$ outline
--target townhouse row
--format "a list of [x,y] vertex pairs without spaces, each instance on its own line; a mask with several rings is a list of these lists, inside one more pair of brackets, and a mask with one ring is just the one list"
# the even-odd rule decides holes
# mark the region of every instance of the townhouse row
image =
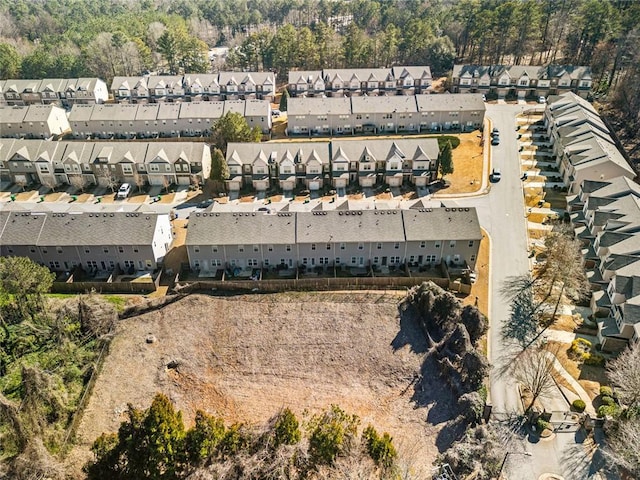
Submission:
[[65,272],[72,273],[79,266],[88,275],[93,277],[117,270],[126,273],[154,271],[160,266],[173,241],[173,235],[168,214],[133,212],[79,212],[65,213],[10,211],[0,211],[0,255],[26,257],[59,273]]
[[583,253],[588,277],[594,291],[591,300],[591,307],[597,320],[598,332],[598,340],[604,350],[617,351],[625,347],[628,342],[636,343],[640,341],[640,186],[627,177],[619,177],[608,180],[587,180],[583,181],[577,194],[567,198],[576,237],[584,243]]
[[243,116],[251,128],[258,126],[263,133],[269,133],[272,127],[271,106],[267,100],[248,99],[248,100],[206,101],[175,103],[79,105],[73,107],[68,118],[74,138],[155,138],[190,137],[209,136],[214,123],[227,113],[237,113]]
[[0,139],[0,179],[21,185],[40,184],[53,188],[65,185],[72,185],[82,189],[90,185],[113,187],[125,182],[140,186],[145,184],[165,186],[174,184],[187,185],[194,183],[202,184],[210,175],[211,165],[211,155],[209,146],[203,143],[183,142],[148,143],[144,142],[52,142],[40,140],[24,140]]
[[142,103],[231,100],[246,99],[260,99],[273,101],[275,96],[276,82],[274,72],[221,72],[213,74],[157,75],[145,75],[134,77],[114,77],[110,88],[114,101],[122,103]]
[[390,134],[453,131],[459,132],[471,131],[480,128],[483,124],[486,107],[481,94],[431,94],[425,95],[373,97],[365,96],[360,97],[324,98],[302,97],[288,99],[288,135],[320,136],[366,134]]
[[186,241],[190,268],[203,276],[216,276],[219,270],[227,270],[236,277],[243,271],[251,271],[256,268],[275,271],[297,269],[312,270],[320,274],[334,268],[372,268],[382,271],[407,265],[413,267],[432,267],[446,261],[447,265],[474,269],[482,236],[476,210],[472,208],[448,208],[443,207],[399,210],[325,210],[305,212],[215,212],[194,214],[190,218]]
[[487,95],[495,95],[501,98],[512,95],[520,99],[552,95],[558,95],[569,92],[573,92],[583,98],[587,97],[591,89],[593,80],[590,66],[570,66],[550,65],[546,66],[500,65],[454,65],[452,74],[451,89],[452,93],[481,93]]
[[53,105],[7,106],[0,106],[0,137],[11,138],[49,138],[70,133],[77,139],[97,138],[108,139],[198,137],[210,135],[213,124],[228,112],[238,113],[244,117],[251,128],[258,126],[263,133],[269,133],[272,127],[271,106],[267,100],[229,100],[229,101],[147,104],[110,104],[74,105],[68,115],[64,109]]
[[621,175],[633,180],[636,174],[616,145],[614,138],[595,108],[587,101],[576,94],[569,92],[556,97],[551,97],[544,114],[544,127],[551,142],[554,156],[564,183],[568,188],[569,193],[576,193],[584,180],[607,180]]
[[226,182],[228,191],[237,191],[247,184],[259,192],[275,186],[287,192],[301,186],[312,191],[331,185],[336,189],[345,187],[349,184],[356,184],[362,187],[371,187],[381,184],[398,187],[404,183],[423,188],[437,179],[439,148],[437,140],[433,138],[414,138],[410,139],[375,139],[364,142],[356,140],[336,140],[321,142],[251,143],[232,143],[228,145],[226,159],[230,175]]
[[103,103],[109,99],[109,93],[106,83],[98,78],[76,78],[72,79],[16,79],[0,80],[0,105],[18,106],[42,104],[51,104],[69,108],[73,105],[80,104],[90,104]]
[[426,66],[397,66],[390,68],[327,69],[312,71],[290,71],[288,77],[288,91],[292,97],[328,97],[361,96],[400,95],[411,95],[429,93],[432,82],[430,67]]

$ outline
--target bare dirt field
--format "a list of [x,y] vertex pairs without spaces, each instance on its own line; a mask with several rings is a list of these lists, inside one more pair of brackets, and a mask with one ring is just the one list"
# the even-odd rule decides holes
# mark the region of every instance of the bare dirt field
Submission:
[[[346,411],[360,415],[362,428],[370,423],[392,435],[400,456],[410,467],[413,479],[429,478],[430,466],[440,448],[446,447],[451,439],[444,423],[452,416],[456,401],[424,363],[427,348],[422,331],[415,320],[398,314],[398,294],[380,292],[350,293],[297,293],[227,297],[192,295],[162,309],[120,322],[107,358],[79,427],[75,448],[68,458],[69,472],[76,472],[91,456],[89,449],[94,439],[103,432],[116,431],[128,403],[147,408],[156,392],[164,392],[184,414],[187,425],[192,423],[196,408],[223,416],[228,421],[263,422],[287,405],[302,417],[305,410],[315,413],[331,404],[338,404]],[[179,363],[177,369],[166,368],[173,359]],[[145,341],[151,334],[157,339],[153,344]]]

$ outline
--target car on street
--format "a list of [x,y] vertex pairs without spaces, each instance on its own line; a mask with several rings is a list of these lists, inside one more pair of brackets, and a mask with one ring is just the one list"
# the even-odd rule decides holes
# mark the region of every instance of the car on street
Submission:
[[120,187],[117,193],[116,198],[119,199],[125,199],[130,195],[131,191],[131,185],[128,183],[123,183]]
[[497,136],[499,136],[499,132],[498,128],[493,128],[491,134],[492,137]]
[[491,145],[493,145],[495,146],[500,144],[500,139],[498,135],[494,135],[491,140]]
[[490,181],[494,183],[496,183],[500,181],[501,177],[501,172],[499,168],[494,168],[491,173],[490,177]]

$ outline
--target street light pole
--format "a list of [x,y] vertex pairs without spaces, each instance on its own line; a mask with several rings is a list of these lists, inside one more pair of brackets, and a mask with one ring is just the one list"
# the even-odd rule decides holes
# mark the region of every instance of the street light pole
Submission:
[[512,454],[519,454],[531,457],[533,455],[529,452],[525,451],[526,452],[521,452],[509,451],[508,453],[507,451],[502,462],[498,473],[497,478],[499,480],[502,478],[502,472],[507,460],[508,456]]

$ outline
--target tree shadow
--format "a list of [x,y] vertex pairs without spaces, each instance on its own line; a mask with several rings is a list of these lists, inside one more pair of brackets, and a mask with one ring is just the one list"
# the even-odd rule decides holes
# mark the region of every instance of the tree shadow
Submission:
[[405,309],[399,308],[400,327],[396,337],[392,340],[391,345],[395,352],[408,345],[413,353],[419,354],[423,354],[427,352],[430,346],[417,314],[411,308]]
[[600,478],[600,474],[603,478],[614,479],[619,478],[615,471],[615,467],[607,460],[600,447],[584,429],[580,428],[575,434],[575,443],[568,446],[562,451],[561,456],[563,468],[563,476],[568,480],[576,480]]

